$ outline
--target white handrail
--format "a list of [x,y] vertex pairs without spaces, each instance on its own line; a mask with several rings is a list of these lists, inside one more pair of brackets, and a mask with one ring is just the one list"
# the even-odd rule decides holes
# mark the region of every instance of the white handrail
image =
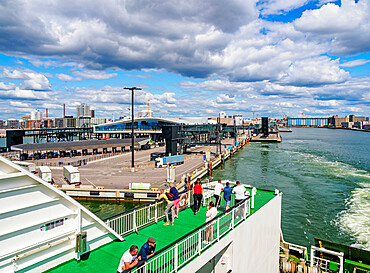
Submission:
[[[233,227],[246,220],[250,213],[249,206],[250,208],[250,198],[243,203],[233,208],[232,208],[230,212],[226,213],[214,220],[211,220],[198,230],[196,230],[181,241],[177,242],[164,251],[150,259],[144,264],[138,268],[133,269],[131,273],[144,272],[169,272],[167,273],[177,272],[182,266],[186,264],[197,255],[200,255],[210,247],[213,243],[217,243],[222,236],[232,231],[228,228],[230,221]],[[212,242],[210,239],[213,236],[210,236],[209,243],[204,241],[207,239],[207,229],[215,235]],[[239,217],[234,217],[235,213],[241,216]]]

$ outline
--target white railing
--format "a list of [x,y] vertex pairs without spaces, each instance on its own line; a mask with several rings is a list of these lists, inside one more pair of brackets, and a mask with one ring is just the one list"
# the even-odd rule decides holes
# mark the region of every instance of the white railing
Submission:
[[134,273],[138,272],[143,273],[168,273],[177,272],[180,268],[186,264],[192,259],[208,249],[213,244],[220,240],[225,235],[230,232],[250,215],[250,199],[248,198],[238,205],[236,205],[229,210],[216,217],[216,218],[208,222],[161,250],[152,258],[138,268],[134,269],[130,272]]
[[[337,265],[338,270],[335,272],[343,273],[344,271],[344,253],[342,252],[338,252],[314,246],[311,246],[311,258],[310,262],[311,266],[317,266],[321,271],[319,272],[329,272],[330,263],[336,263]],[[316,251],[327,254],[330,256],[336,257],[339,259],[339,263],[318,257],[315,256],[315,251]]]
[[[166,206],[166,201],[160,202],[153,202],[128,211],[116,216],[114,216],[105,220],[105,223],[114,230],[120,235],[122,236],[133,232],[137,232],[138,229],[150,224],[156,223],[160,220],[165,217],[164,213]],[[179,195],[184,199],[184,205],[179,209],[183,209],[190,206],[192,202],[192,196],[191,191],[188,191]]]
[[[313,257],[314,264],[313,265],[317,267],[323,272],[327,273],[329,269],[329,264],[331,261],[329,260],[317,257]],[[338,267],[339,269],[339,265],[337,262]]]

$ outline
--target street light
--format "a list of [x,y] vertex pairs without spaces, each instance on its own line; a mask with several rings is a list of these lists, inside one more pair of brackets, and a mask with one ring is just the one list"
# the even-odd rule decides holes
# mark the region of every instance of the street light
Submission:
[[129,87],[124,87],[124,89],[129,90],[131,90],[132,94],[132,104],[131,108],[132,114],[132,137],[131,147],[132,156],[131,169],[132,173],[135,169],[134,168],[134,90],[142,90],[141,88],[133,87],[127,88]]

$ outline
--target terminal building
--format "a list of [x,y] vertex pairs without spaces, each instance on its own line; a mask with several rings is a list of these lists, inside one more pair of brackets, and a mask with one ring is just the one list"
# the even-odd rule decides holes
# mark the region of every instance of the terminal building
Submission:
[[[149,137],[155,141],[159,141],[162,135],[162,130],[163,126],[175,125],[184,124],[201,124],[208,123],[208,119],[196,117],[196,118],[189,117],[185,118],[168,118],[146,117],[134,118],[134,131],[135,137]],[[102,134],[101,136],[104,138],[127,138],[131,136],[132,126],[132,119],[124,119],[117,121],[93,126],[93,133],[98,134]]]
[[294,118],[288,117],[287,120],[287,126],[306,127],[323,127],[328,126],[328,118],[326,117],[305,117]]

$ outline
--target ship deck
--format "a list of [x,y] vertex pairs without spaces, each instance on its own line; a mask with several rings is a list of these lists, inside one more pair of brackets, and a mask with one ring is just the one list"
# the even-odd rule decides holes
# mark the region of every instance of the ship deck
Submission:
[[[133,233],[125,236],[123,242],[113,242],[103,246],[91,252],[86,260],[81,260],[77,262],[76,260],[71,260],[47,271],[55,273],[64,272],[116,272],[118,265],[123,254],[131,245],[135,244],[140,248],[147,240],[150,237],[156,238],[157,242],[156,251],[160,250],[205,223],[205,218],[206,208],[202,207],[199,212],[195,216],[192,210],[188,208],[180,212],[178,219],[175,219],[174,225],[165,226],[163,225],[164,221],[161,221],[138,230],[138,233]],[[251,209],[251,215],[256,212],[275,197],[274,192],[259,189],[255,197],[255,205],[254,209]],[[218,210],[220,214],[222,211]]]

